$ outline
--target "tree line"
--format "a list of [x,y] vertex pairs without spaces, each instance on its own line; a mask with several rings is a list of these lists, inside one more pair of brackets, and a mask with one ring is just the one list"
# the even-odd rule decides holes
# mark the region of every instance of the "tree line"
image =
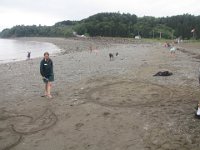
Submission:
[[19,37],[67,37],[72,36],[72,31],[71,33],[72,27],[68,26],[38,26],[34,25],[30,26],[18,25],[16,26],[15,26],[10,29],[5,29],[0,33],[0,37],[2,38]]
[[158,18],[149,16],[139,17],[133,14],[108,13],[99,13],[94,15],[80,21],[72,21],[68,20],[59,22],[52,26],[43,26],[39,25],[39,26],[34,25],[30,26],[18,25],[10,29],[5,29],[0,33],[0,37],[4,38],[15,37],[31,37],[35,36],[42,37],[69,37],[73,36],[74,31],[81,35],[97,36],[116,37],[134,37],[138,35],[145,38],[159,38],[161,37],[167,39],[181,38],[182,39],[189,39],[193,38],[198,39],[200,38],[200,16],[196,16],[188,14],[174,16],[168,17],[162,17]]

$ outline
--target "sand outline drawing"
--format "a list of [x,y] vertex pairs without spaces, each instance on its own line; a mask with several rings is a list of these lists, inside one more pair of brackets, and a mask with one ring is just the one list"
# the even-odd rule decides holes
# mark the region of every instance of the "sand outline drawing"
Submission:
[[[130,108],[138,106],[146,106],[153,105],[159,101],[162,100],[163,94],[165,95],[165,100],[168,100],[172,98],[174,94],[173,90],[165,86],[149,82],[142,81],[136,80],[133,80],[129,81],[123,81],[109,82],[102,85],[97,86],[86,91],[85,92],[85,101],[107,107],[129,108]],[[122,88],[127,86],[125,85],[129,86],[130,89],[127,94],[130,94],[133,98],[138,100],[130,100],[130,102],[122,101],[112,103],[111,101],[102,100],[101,96],[102,97],[106,97],[105,96],[104,92],[108,92],[112,98],[112,95],[114,95],[112,100],[116,99],[118,93],[116,92],[120,92],[120,88],[117,87],[121,87]],[[146,93],[141,94],[141,93],[146,91],[150,92],[147,90],[152,90],[152,95],[144,94]],[[139,93],[135,93],[131,94],[131,90],[137,92]],[[142,99],[144,100],[140,102],[139,99],[143,98]],[[154,100],[150,100],[153,96]],[[122,93],[126,90],[122,89],[124,90]],[[123,96],[126,97],[127,95]],[[141,92],[138,91],[141,90]],[[110,89],[110,94],[109,92]]]
[[[0,147],[3,150],[8,150],[16,146],[22,142],[24,136],[34,134],[39,132],[43,130],[47,130],[54,126],[57,123],[58,119],[56,115],[51,109],[47,108],[43,111],[44,112],[35,118],[31,116],[27,115],[16,114],[12,115],[8,115],[1,117],[0,116],[0,121],[6,121],[18,118],[22,118],[28,120],[24,125],[21,125],[19,126],[13,123],[9,123],[7,127],[8,128],[2,128],[0,131],[0,135],[4,133],[2,132],[8,132],[6,133],[11,134],[17,136],[17,138],[9,143],[10,144],[5,145],[2,147]],[[24,129],[23,127],[24,126]]]

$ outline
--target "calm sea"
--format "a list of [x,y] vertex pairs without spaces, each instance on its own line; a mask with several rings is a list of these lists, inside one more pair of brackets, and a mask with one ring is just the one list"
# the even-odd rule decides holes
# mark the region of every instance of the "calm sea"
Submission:
[[10,62],[14,61],[25,60],[27,59],[27,52],[30,51],[31,53],[31,58],[42,57],[44,52],[48,51],[50,54],[59,52],[59,48],[53,44],[44,42],[28,41],[18,40],[4,39],[0,39],[0,63]]

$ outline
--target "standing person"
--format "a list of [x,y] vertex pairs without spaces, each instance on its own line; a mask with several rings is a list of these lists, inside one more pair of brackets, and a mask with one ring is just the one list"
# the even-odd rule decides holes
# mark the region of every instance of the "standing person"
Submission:
[[171,56],[175,56],[176,47],[174,46],[171,48],[170,49]]
[[49,54],[50,53],[46,52],[44,53],[44,57],[40,64],[40,72],[43,78],[43,80],[45,84],[45,92],[44,97],[51,98],[52,98],[51,91],[51,86],[53,85],[50,83],[54,81],[53,64],[53,61],[49,58]]
[[200,67],[199,69],[198,76],[199,84],[200,86]]
[[90,52],[91,54],[93,50],[92,45],[89,47]]
[[31,52],[30,51],[26,53],[28,53],[27,56],[28,61],[29,60],[31,56]]

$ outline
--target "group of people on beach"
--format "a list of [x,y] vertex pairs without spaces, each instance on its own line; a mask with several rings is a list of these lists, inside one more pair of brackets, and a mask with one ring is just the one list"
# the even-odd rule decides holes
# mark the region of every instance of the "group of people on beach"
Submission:
[[[175,42],[171,44],[167,42],[165,42],[164,47],[170,48],[169,51],[170,49],[170,54],[173,56],[175,56],[175,52],[177,49],[175,46]],[[200,101],[197,106],[197,110],[195,114],[197,118],[199,118],[200,120]],[[200,83],[200,69],[199,71],[199,85]]]
[[[43,81],[45,84],[45,91],[44,95],[41,96],[43,97],[52,98],[51,91],[52,83],[54,80],[53,63],[54,62],[50,59],[49,54],[50,53],[46,52],[44,54],[44,58],[41,60],[40,65],[40,73],[42,77]],[[170,49],[170,51],[172,55],[175,54],[176,48],[175,46],[171,46],[168,42],[167,44],[166,42],[165,47],[169,47]],[[200,118],[200,103],[199,103],[197,108],[196,115],[196,116]],[[30,59],[30,54],[29,52],[27,57]],[[199,83],[200,81],[200,75],[199,77]],[[92,51],[91,49],[93,48],[89,49]]]
[[[49,54],[50,53],[46,52],[44,54],[44,58],[42,60],[40,64],[40,72],[43,79],[43,81],[45,84],[45,91],[44,95],[41,96],[43,97],[52,98],[51,91],[52,83],[50,83],[54,81],[53,65],[53,61],[50,59]],[[176,48],[175,46],[171,46],[170,44],[166,42],[164,46],[170,48],[170,51],[171,55],[175,55]],[[93,48],[91,45],[89,49],[91,54],[93,51],[97,51],[98,50],[94,49]],[[28,52],[27,58],[30,59],[30,56],[31,52]],[[199,112],[200,114],[200,109]],[[118,53],[117,54],[118,56]]]

